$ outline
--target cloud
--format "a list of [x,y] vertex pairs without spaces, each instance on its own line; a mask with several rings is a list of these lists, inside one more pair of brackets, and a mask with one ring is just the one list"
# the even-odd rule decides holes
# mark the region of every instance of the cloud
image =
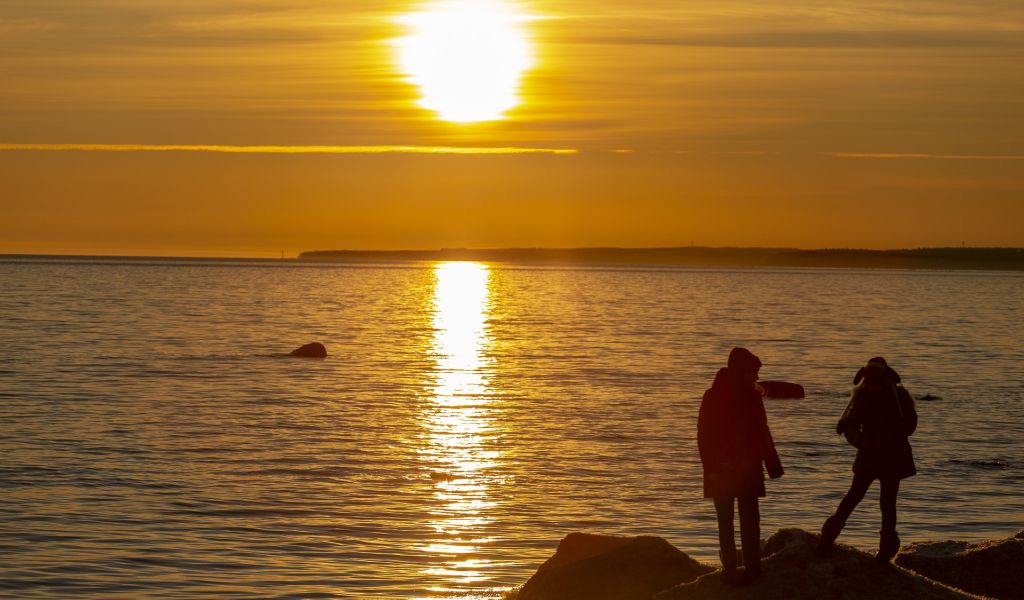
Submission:
[[968,155],[946,154],[924,153],[875,153],[853,152],[829,152],[824,155],[840,158],[879,159],[908,159],[931,160],[972,160],[977,161],[984,160],[1009,161],[1024,160],[1024,155]]
[[0,151],[70,151],[93,152],[198,152],[221,153],[266,154],[385,154],[389,153],[410,154],[451,154],[474,155],[505,154],[576,154],[577,149],[556,148],[512,147],[434,146],[400,145],[347,146],[315,145],[276,146],[272,145],[165,145],[143,144],[0,144]]
[[922,0],[895,2],[888,0],[806,0],[782,4],[739,0],[694,0],[683,3],[671,0],[645,0],[627,5],[589,0],[561,0],[559,6],[562,11],[550,25],[541,24],[552,39],[566,43],[635,46],[751,48],[910,49],[1024,47],[1023,23],[1024,7],[1018,0],[981,0],[969,4]]
[[1024,46],[1024,37],[1018,32],[984,31],[861,30],[836,30],[822,29],[802,31],[726,31],[714,33],[688,32],[669,32],[662,34],[619,34],[613,33],[576,37],[570,34],[565,41],[579,43],[621,45],[649,45],[691,47],[780,48],[895,49],[983,48],[1016,47]]
[[15,34],[36,34],[60,29],[64,26],[61,23],[44,19],[29,17],[24,18],[0,18],[0,37]]
[[87,3],[65,0],[4,0],[4,14],[0,16],[0,38],[9,37],[18,44],[11,49],[16,56],[65,57],[69,51],[95,58],[115,58],[128,49],[157,53],[163,51],[177,53],[188,50],[237,50],[243,47],[253,50],[280,51],[283,47],[338,46],[351,47],[361,40],[375,42],[392,30],[378,7],[362,6],[358,8],[340,7],[335,3],[285,3],[275,6],[241,0],[225,0],[218,2],[191,2],[187,0],[149,0],[143,3],[127,3],[120,0],[97,0]]

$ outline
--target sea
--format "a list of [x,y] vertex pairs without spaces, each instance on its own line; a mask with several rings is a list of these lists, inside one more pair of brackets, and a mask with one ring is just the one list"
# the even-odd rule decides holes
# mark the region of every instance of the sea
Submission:
[[[858,369],[870,356],[884,356],[916,399],[921,424],[911,441],[920,473],[901,484],[898,529],[904,543],[951,539],[974,541],[1007,537],[1024,528],[1024,273],[875,270],[639,268],[584,266],[521,266],[467,262],[354,264],[272,261],[0,257],[0,596],[15,598],[296,598],[495,599],[526,580],[570,532],[661,536],[700,561],[718,563],[714,506],[703,497],[695,428],[700,398],[734,346],[746,346],[763,360],[762,378],[803,384],[805,399],[765,399],[769,421],[786,473],[769,483],[761,504],[762,536],[793,526],[816,532],[849,486],[854,452],[834,430]],[[839,540],[873,553],[880,523],[876,483]],[[288,358],[287,352],[310,341],[326,345],[325,359]]]

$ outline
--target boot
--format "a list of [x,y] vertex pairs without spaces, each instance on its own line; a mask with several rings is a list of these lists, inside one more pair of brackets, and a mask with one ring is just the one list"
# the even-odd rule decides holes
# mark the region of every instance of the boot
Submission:
[[731,560],[726,559],[727,554],[720,553],[723,565],[722,572],[722,583],[728,585],[735,585],[738,579],[737,564],[737,554],[734,549],[730,557]]
[[752,567],[744,567],[744,570],[737,577],[737,585],[743,587],[752,585],[761,575],[761,570],[759,565]]
[[818,556],[827,556],[830,554],[835,542],[845,525],[835,514],[826,519],[822,527],[819,543],[817,549]]
[[738,578],[741,585],[748,585],[758,578],[761,574],[760,555],[760,539],[756,543],[751,540],[746,540],[743,547],[743,563],[744,567]]
[[890,531],[880,531],[880,541],[878,554],[876,556],[876,560],[887,565],[892,560],[899,551],[901,543],[896,530]]
[[734,565],[733,567],[724,567],[722,571],[721,580],[723,584],[733,586],[737,585],[738,581],[738,577],[736,569]]

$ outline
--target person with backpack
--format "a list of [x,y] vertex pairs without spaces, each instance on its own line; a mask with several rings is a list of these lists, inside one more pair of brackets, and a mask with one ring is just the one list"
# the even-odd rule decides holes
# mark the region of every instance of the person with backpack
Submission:
[[880,481],[880,501],[882,520],[877,561],[889,563],[901,547],[896,528],[896,502],[901,480],[917,474],[909,439],[919,423],[912,395],[901,385],[901,378],[882,357],[873,357],[856,374],[851,399],[836,428],[857,451],[853,467],[853,480],[850,488],[832,516],[828,517],[822,527],[818,551],[822,556],[829,553],[852,512],[863,498],[867,490],[876,479]]
[[[698,447],[703,467],[703,481],[704,497],[713,499],[717,515],[721,559],[723,566],[722,578],[725,583],[742,585],[753,582],[760,574],[760,520],[758,498],[766,495],[762,465],[766,465],[770,478],[782,477],[783,469],[768,426],[760,387],[756,383],[762,362],[746,348],[733,348],[729,355],[727,366],[719,370],[711,387],[704,394],[698,417]],[[738,505],[744,568],[742,575],[738,577],[734,527],[734,505]]]

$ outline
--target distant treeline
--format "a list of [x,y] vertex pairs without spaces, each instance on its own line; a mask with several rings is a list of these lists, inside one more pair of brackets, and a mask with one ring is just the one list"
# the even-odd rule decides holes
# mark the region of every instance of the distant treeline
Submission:
[[571,264],[723,267],[806,267],[996,270],[1024,270],[1024,248],[932,248],[897,250],[836,249],[804,250],[789,248],[698,247],[660,248],[585,248],[563,249],[528,248],[482,249],[447,248],[438,250],[407,250],[385,251],[343,250],[302,252],[298,258],[313,261],[374,262],[441,261],[465,260],[522,264]]
[[920,269],[1014,270],[1024,270],[1024,248],[922,248],[918,249],[880,251],[876,250],[848,249],[806,250],[779,253],[770,259],[769,265],[778,266]]

